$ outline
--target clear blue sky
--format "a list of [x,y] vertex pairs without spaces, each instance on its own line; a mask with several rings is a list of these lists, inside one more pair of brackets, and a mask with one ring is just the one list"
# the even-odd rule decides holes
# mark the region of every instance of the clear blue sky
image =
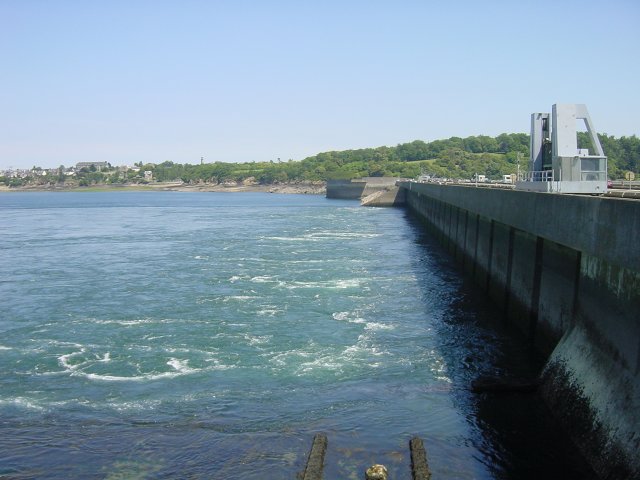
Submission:
[[322,151],[390,145],[411,141],[528,131],[530,112],[549,111],[553,103],[586,103],[598,132],[617,136],[640,134],[640,4],[639,0],[397,1],[286,1],[0,0],[0,167],[69,166],[79,161],[108,161],[115,165],[171,160],[180,163],[230,161],[299,160]]

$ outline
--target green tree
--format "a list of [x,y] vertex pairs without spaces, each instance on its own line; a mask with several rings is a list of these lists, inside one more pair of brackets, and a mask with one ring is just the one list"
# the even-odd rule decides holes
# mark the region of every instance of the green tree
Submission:
[[65,173],[66,169],[65,169],[64,165],[60,165],[58,169],[57,175],[57,179],[58,183],[65,183],[66,177]]

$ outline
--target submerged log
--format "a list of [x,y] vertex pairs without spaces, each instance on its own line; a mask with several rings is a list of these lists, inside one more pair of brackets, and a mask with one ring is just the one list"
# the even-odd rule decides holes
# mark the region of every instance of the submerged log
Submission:
[[324,459],[327,447],[327,437],[323,434],[316,434],[314,437],[312,446],[302,478],[304,480],[321,480],[323,475]]
[[410,440],[410,447],[412,471],[413,480],[431,480],[431,473],[427,461],[426,453],[423,442],[419,437],[415,437]]
[[540,385],[540,379],[534,379],[513,378],[503,377],[495,377],[486,376],[478,378],[471,383],[472,391],[476,393],[490,392],[497,393],[531,393],[536,391]]

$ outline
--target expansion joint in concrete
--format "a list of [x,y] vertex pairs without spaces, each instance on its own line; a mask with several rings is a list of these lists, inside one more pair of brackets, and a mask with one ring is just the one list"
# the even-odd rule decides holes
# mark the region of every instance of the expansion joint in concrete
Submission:
[[495,222],[494,220],[490,220],[490,229],[488,249],[487,272],[485,288],[485,292],[489,292],[491,285],[491,277],[493,270],[493,257]]
[[531,307],[529,319],[529,336],[532,342],[535,342],[539,311],[540,295],[542,275],[543,260],[544,244],[544,240],[540,237],[536,237],[536,245],[532,292],[531,297]]

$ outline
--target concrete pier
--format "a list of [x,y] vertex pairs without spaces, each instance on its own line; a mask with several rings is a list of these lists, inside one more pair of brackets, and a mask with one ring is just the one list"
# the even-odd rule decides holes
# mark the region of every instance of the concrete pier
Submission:
[[452,254],[504,312],[530,339],[533,345],[548,357],[540,388],[543,397],[601,478],[631,479],[640,477],[640,366],[640,201],[580,195],[568,195],[404,182],[399,185],[405,192],[407,206],[424,220]]

